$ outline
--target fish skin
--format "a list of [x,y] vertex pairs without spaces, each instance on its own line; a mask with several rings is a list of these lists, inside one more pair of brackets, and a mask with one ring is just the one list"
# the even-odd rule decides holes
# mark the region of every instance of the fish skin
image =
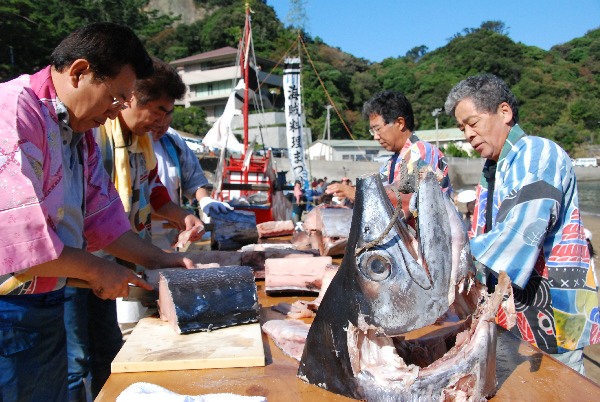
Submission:
[[[254,322],[258,322],[259,308],[256,283],[251,268],[246,266],[232,266],[225,267],[198,269],[175,269],[162,271],[160,275],[159,290],[159,306],[163,320],[170,322],[176,333],[181,334],[203,331],[208,332],[215,329]],[[163,312],[168,314],[163,319]]]
[[[376,245],[355,255],[356,251],[380,236],[388,225],[393,212],[392,206],[380,182],[379,174],[362,176],[358,180],[352,225],[344,258],[321,303],[308,335],[297,375],[305,381],[341,395],[367,401],[405,401],[436,400],[447,395],[464,396],[462,382],[475,382],[475,398],[491,396],[495,390],[495,365],[486,362],[495,362],[496,333],[493,318],[498,305],[491,306],[485,316],[472,326],[468,335],[472,341],[453,355],[440,359],[424,369],[411,365],[403,373],[406,379],[380,384],[366,369],[355,374],[349,352],[348,331],[350,327],[357,327],[362,331],[373,330],[382,335],[392,336],[430,325],[449,308],[449,288],[454,289],[460,280],[472,281],[475,270],[468,258],[462,258],[453,265],[452,230],[459,230],[453,217],[435,176],[428,173],[420,183],[418,193],[412,203],[418,210],[417,230],[421,257],[426,263],[428,271],[421,267],[400,239],[403,228],[399,221]],[[373,255],[391,263],[390,276],[380,275],[375,280],[366,276],[365,261]],[[475,302],[488,293],[476,286],[464,288]],[[454,248],[469,253],[468,241]],[[454,233],[455,238],[462,237]]]
[[[470,242],[461,217],[458,211],[451,201],[449,197],[444,197],[447,214],[449,219],[452,239],[452,262],[451,285],[458,285],[462,279],[468,276],[469,274],[476,275],[476,268],[474,264],[470,247]],[[448,299],[449,306],[455,301],[455,291],[454,286],[450,286],[449,291]]]
[[[448,289],[450,281],[451,263],[451,237],[449,221],[444,208],[444,197],[434,176],[431,172],[421,183],[419,189],[419,206],[420,214],[417,223],[422,255],[428,266],[429,274],[420,266],[400,239],[401,223],[397,222],[389,233],[374,247],[364,251],[355,258],[351,244],[361,247],[381,235],[389,223],[393,212],[391,204],[377,175],[362,176],[360,188],[357,184],[357,195],[354,207],[353,226],[342,265],[347,264],[355,272],[360,291],[365,297],[361,307],[361,312],[366,324],[378,328],[388,336],[393,336],[429,325],[448,309]],[[389,278],[378,282],[361,274],[368,257],[384,257],[392,266]]]

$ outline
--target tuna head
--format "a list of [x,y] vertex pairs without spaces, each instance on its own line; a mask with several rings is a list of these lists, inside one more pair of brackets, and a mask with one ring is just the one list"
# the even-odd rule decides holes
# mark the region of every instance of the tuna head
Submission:
[[432,324],[448,309],[448,296],[452,266],[451,231],[443,194],[433,173],[429,173],[420,184],[417,196],[418,223],[416,233],[394,217],[394,211],[377,174],[361,177],[358,182],[352,225],[344,262],[354,271],[359,289],[362,295],[358,320],[359,327],[376,329],[381,336],[392,336]]
[[[453,387],[458,380],[470,384],[488,376],[488,368],[484,361],[494,357],[487,354],[495,349],[495,334],[490,333],[493,323],[481,330],[477,343],[462,342],[462,348],[478,345],[468,359],[462,357],[455,361],[447,356],[456,354],[457,334],[469,330],[472,322],[470,317],[485,293],[480,286],[472,286],[474,269],[464,229],[455,209],[441,190],[435,175],[431,172],[422,176],[412,202],[417,216],[416,231],[403,223],[398,217],[377,174],[361,176],[358,180],[351,229],[343,261],[337,274],[328,288],[309,332],[298,372],[299,378],[345,396],[372,401],[419,400]],[[407,335],[434,323],[449,310],[449,304],[455,301],[455,293],[464,314],[449,334],[425,339]]]

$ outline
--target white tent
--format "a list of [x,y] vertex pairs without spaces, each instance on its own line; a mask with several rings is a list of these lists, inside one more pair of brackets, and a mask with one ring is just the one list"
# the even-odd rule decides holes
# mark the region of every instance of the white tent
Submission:
[[[234,135],[231,129],[231,124],[233,116],[240,113],[243,106],[243,99],[245,84],[243,79],[238,82],[234,90],[229,97],[223,113],[216,121],[213,126],[205,136],[203,140],[203,145],[210,148],[215,148],[222,149],[226,147],[228,151],[235,153],[243,153],[243,146]],[[249,90],[248,95],[250,100],[253,96],[255,91]]]

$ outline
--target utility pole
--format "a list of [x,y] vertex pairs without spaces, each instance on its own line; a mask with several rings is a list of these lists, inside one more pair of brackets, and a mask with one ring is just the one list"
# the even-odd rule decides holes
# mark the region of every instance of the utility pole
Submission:
[[432,116],[435,117],[436,127],[436,146],[438,149],[439,151],[439,134],[438,117],[442,110],[442,108],[437,108],[432,112]]

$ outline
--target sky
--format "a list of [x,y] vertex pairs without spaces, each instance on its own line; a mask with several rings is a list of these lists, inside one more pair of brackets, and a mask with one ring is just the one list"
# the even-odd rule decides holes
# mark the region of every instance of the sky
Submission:
[[[466,28],[478,28],[485,20],[503,21],[508,29],[508,36],[514,41],[548,50],[553,46],[582,36],[589,30],[600,27],[600,0],[503,0],[499,1],[467,0],[426,1],[422,0],[306,0],[306,11],[308,18],[308,31],[312,38],[319,37],[329,46],[338,47],[343,51],[374,62],[380,62],[385,58],[403,56],[414,47],[424,45],[432,51],[447,44],[447,39]],[[273,7],[279,19],[287,26],[288,22],[289,0],[267,0],[267,4]]]

